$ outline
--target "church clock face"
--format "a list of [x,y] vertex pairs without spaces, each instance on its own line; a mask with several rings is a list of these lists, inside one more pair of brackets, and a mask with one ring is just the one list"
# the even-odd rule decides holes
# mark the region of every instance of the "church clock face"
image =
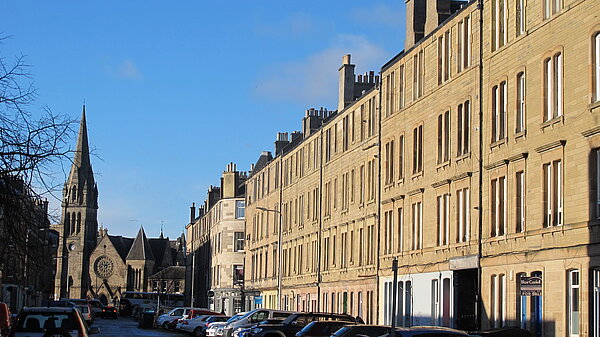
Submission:
[[105,279],[110,277],[113,273],[114,269],[114,264],[111,258],[107,256],[101,256],[96,259],[96,260],[94,265],[95,273],[100,277]]

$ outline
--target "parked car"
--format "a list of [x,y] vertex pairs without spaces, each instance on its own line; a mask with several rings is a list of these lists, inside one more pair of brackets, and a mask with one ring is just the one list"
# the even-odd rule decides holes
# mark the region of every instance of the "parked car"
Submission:
[[[396,331],[395,337],[457,337],[466,336],[471,336],[464,331],[445,327],[431,326],[416,326],[418,327],[404,328],[397,328]],[[381,337],[394,337],[389,334],[382,335]]]
[[240,329],[247,328],[252,326],[264,320],[271,318],[286,318],[295,312],[267,309],[256,309],[249,312],[234,322],[228,323],[223,329],[223,337],[232,337],[235,330]]
[[89,328],[81,316],[80,312],[76,308],[70,307],[26,307],[21,310],[17,317],[15,322],[10,331],[9,337],[60,336],[71,336],[86,337],[90,334],[100,333],[97,327],[93,327]]
[[245,328],[239,328],[235,330],[234,329],[233,337],[249,337],[250,335],[250,330],[254,327],[258,325],[263,325],[270,324],[279,325],[285,319],[283,318],[272,318],[265,320],[258,323],[254,325],[249,326]]
[[200,319],[195,319],[191,321],[189,325],[182,330],[192,333],[195,337],[206,337],[206,331],[208,327],[211,323],[221,322],[225,322],[232,317],[226,316],[207,316]]
[[[156,319],[156,325],[162,327],[166,329],[175,329],[177,322],[177,320],[183,318],[188,318],[190,310],[196,310],[196,313],[200,313],[203,309],[206,313],[204,314],[219,314],[205,309],[200,308],[188,307],[177,307],[165,314],[159,315]],[[195,314],[196,317],[198,314]],[[194,317],[194,315],[191,316]]]
[[115,307],[111,306],[104,306],[102,310],[102,317],[105,318],[109,318],[118,319],[117,309]]
[[211,317],[208,315],[201,315],[193,318],[181,318],[177,320],[177,323],[175,329],[177,331],[185,331],[184,328],[185,325],[186,327],[191,323],[189,322],[192,322],[204,319],[204,318]]
[[64,298],[60,300],[63,301],[68,301],[73,303],[77,305],[89,305],[91,309],[92,315],[93,316],[102,316],[102,308],[104,307],[100,300],[96,299],[71,299],[67,298],[67,299]]
[[90,326],[93,322],[93,318],[92,311],[90,305],[86,304],[80,304],[76,305],[76,307],[80,312],[82,317],[86,322]]
[[348,325],[355,324],[351,322],[339,321],[313,321],[296,333],[295,337],[328,337],[338,330],[344,326]]
[[209,337],[214,337],[217,335],[217,331],[220,330],[220,335],[222,335],[222,333],[224,326],[228,324],[236,321],[243,317],[248,313],[246,312],[242,312],[235,315],[229,319],[225,322],[218,322],[209,324],[209,326],[206,331],[206,336]]
[[335,332],[330,336],[335,337],[353,337],[359,335],[374,337],[380,336],[385,334],[389,334],[391,328],[389,326],[373,325],[364,325],[348,325],[341,328]]
[[488,337],[533,337],[530,331],[516,327],[507,327],[505,328],[500,328],[492,329],[477,331],[469,332],[469,334],[473,336]]
[[182,317],[176,320],[172,321],[167,324],[167,328],[171,330],[175,329],[176,331],[177,329],[177,324],[178,324],[184,320],[189,320],[201,316],[220,315],[219,313],[206,309],[196,308],[192,308],[182,315]]
[[50,301],[48,304],[49,307],[75,307],[76,305],[77,304],[69,300],[59,300],[57,301]]
[[0,302],[0,336],[6,336],[8,333],[11,326],[11,319],[12,317],[10,309],[6,303]]
[[355,324],[357,323],[355,318],[349,315],[345,314],[317,313],[292,313],[279,324],[260,324],[251,329],[249,335],[251,337],[293,337],[308,324],[314,321],[323,321],[328,320],[343,321]]

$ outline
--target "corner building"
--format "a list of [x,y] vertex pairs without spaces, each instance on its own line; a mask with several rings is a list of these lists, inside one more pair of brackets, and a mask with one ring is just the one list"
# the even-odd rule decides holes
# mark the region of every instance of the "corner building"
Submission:
[[[190,297],[185,300],[193,306],[200,306],[232,316],[240,312],[253,309],[252,294],[244,291],[244,248],[245,238],[244,215],[245,205],[244,192],[244,182],[247,176],[245,172],[237,172],[235,163],[229,163],[221,176],[221,186],[211,186],[208,191],[208,196],[203,205],[199,206],[197,218],[195,203],[190,207],[190,223],[186,226],[187,236],[190,241],[190,253],[187,257],[186,294]],[[248,303],[244,303],[246,298]]]
[[[303,131],[277,135],[275,157],[261,156],[247,182],[246,255],[246,288],[259,292],[264,307],[289,309],[351,313],[373,323],[390,324],[394,314],[397,326],[438,325],[467,329],[521,326],[537,336],[600,336],[600,268],[598,227],[600,214],[600,60],[600,2],[593,0],[523,0],[439,1],[406,0],[407,15],[405,49],[381,67],[380,77],[355,77],[349,56],[344,57],[340,71],[339,109],[332,112],[310,109],[303,120]],[[393,311],[393,260],[398,259],[397,308]],[[278,299],[279,272],[283,289]]]

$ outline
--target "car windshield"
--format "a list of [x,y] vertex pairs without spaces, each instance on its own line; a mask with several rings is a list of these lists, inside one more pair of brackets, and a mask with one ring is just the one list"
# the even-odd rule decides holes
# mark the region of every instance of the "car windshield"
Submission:
[[330,336],[341,336],[345,334],[348,330],[352,329],[352,327],[342,327],[342,328],[338,330]]
[[184,309],[176,309],[172,310],[169,314],[171,316],[179,316],[183,315],[183,313]]
[[234,316],[230,318],[225,322],[229,323],[234,322],[249,314],[250,313],[246,313],[244,314],[237,314]]
[[76,330],[76,324],[73,316],[69,313],[62,313],[44,312],[40,313],[32,312],[28,312],[17,322],[16,331],[31,332],[41,332],[45,330],[55,329],[58,328],[68,330]]

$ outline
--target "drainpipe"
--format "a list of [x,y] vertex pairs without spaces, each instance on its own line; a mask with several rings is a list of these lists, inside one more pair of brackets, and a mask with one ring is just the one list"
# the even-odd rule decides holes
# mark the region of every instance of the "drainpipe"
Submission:
[[481,266],[482,252],[482,237],[483,231],[482,206],[482,197],[481,188],[483,185],[483,113],[484,106],[483,97],[483,82],[484,78],[483,67],[483,40],[484,36],[483,31],[483,9],[484,7],[483,0],[478,0],[479,20],[479,164],[478,162],[479,176],[478,217],[478,253],[479,261],[478,266],[477,289],[477,299],[476,303],[477,307],[476,314],[476,324],[477,330],[481,330],[482,326],[483,301],[482,300],[482,270]]

